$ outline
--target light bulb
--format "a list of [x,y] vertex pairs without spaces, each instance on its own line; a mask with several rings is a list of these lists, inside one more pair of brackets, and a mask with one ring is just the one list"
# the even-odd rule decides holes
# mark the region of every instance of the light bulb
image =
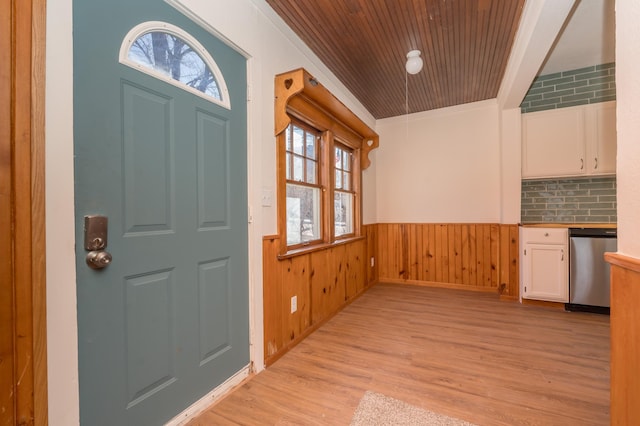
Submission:
[[420,58],[421,52],[418,50],[413,50],[407,53],[406,71],[410,74],[416,74],[421,71],[423,65],[423,61],[421,57]]

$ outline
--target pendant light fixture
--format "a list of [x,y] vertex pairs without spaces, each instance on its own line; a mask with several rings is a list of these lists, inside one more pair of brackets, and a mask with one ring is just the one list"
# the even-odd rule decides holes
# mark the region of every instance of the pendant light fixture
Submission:
[[421,52],[418,50],[412,50],[407,53],[407,59],[405,67],[407,72],[412,75],[416,74],[422,70],[423,66],[423,61],[421,57],[420,58]]
[[418,73],[422,70],[423,66],[423,61],[420,56],[421,54],[420,50],[411,50],[406,54],[407,60],[405,66],[406,71],[405,78],[405,141],[409,141],[409,102],[408,95],[409,97],[408,84],[408,75],[410,74],[414,75]]

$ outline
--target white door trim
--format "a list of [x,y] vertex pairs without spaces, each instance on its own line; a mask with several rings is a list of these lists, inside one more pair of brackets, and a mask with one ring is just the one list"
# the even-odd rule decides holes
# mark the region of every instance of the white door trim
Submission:
[[166,423],[165,426],[182,426],[203,412],[213,404],[218,401],[244,382],[249,377],[250,371],[250,366],[247,366],[241,370],[213,390],[208,393],[182,412]]

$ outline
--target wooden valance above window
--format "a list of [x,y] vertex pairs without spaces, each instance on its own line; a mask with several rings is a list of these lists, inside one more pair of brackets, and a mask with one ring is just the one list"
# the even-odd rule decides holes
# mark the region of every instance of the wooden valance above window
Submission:
[[360,150],[361,169],[366,169],[370,164],[368,153],[379,146],[379,136],[302,67],[295,70],[280,74],[275,77],[275,135],[282,133],[289,125],[293,116],[315,126],[320,130],[329,130],[347,142]]

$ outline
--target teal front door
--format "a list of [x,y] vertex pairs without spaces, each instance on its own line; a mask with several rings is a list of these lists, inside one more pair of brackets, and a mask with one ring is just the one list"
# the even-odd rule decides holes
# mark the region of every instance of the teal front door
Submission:
[[[74,131],[80,416],[82,425],[158,425],[166,422],[249,364],[248,261],[246,73],[246,59],[161,0],[77,0],[73,2],[74,74]],[[85,216],[101,215],[109,219],[104,250],[112,255],[112,261],[95,270],[87,265],[84,234]]]

